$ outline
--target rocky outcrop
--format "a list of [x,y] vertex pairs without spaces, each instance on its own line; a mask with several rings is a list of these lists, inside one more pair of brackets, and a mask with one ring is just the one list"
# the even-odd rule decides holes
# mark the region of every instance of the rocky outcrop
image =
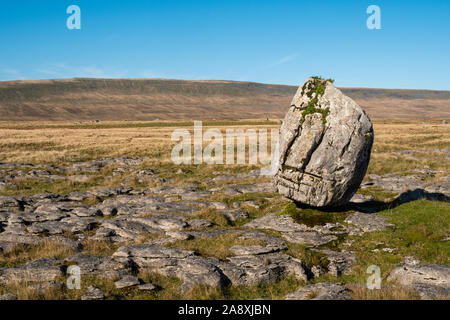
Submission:
[[412,264],[402,263],[392,271],[389,277],[389,280],[394,280],[398,281],[401,285],[411,285],[415,283],[422,283],[426,284],[450,287],[450,267],[442,265],[431,264],[425,265],[416,264]]
[[113,258],[120,262],[127,262],[135,265],[140,268],[153,271],[166,276],[176,276],[184,281],[182,288],[187,290],[196,284],[202,284],[214,287],[222,287],[227,284],[227,279],[219,268],[206,259],[198,256],[192,251],[170,248],[165,247],[149,243],[144,244],[138,244],[121,247],[113,254]]
[[25,264],[20,266],[0,268],[0,283],[6,283],[6,284],[15,282],[28,281],[32,282],[49,281],[54,281],[55,279],[63,274],[60,261],[48,258],[43,258]]
[[374,135],[372,124],[366,113],[350,98],[346,96],[329,81],[318,78],[310,78],[298,90],[292,101],[291,106],[283,122],[280,133],[280,154],[275,182],[279,193],[293,200],[312,206],[321,207],[342,205],[348,202],[357,190],[364,177],[368,166]]

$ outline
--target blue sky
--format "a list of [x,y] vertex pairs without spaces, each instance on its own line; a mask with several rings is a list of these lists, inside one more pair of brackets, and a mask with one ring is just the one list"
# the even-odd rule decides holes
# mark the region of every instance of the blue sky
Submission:
[[[223,1],[188,1],[88,0],[84,1],[67,0],[1,0],[0,5],[0,80],[68,78],[72,77],[214,79],[236,80],[298,85],[312,74],[335,79],[338,86],[351,87],[450,89],[450,0],[408,1],[393,0],[383,1],[327,1],[264,1],[227,0]],[[381,8],[381,30],[370,30],[366,27],[367,7],[373,3]],[[70,30],[66,28],[67,7],[74,4],[81,8],[81,30]]]

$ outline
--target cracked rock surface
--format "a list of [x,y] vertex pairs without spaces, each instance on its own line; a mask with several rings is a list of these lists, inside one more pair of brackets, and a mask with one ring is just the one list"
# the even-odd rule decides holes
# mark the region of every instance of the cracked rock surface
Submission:
[[287,300],[353,300],[349,295],[350,290],[340,285],[332,283],[319,283],[317,284],[309,285],[301,288],[296,292],[288,294],[285,298]]
[[298,90],[292,101],[291,106],[283,122],[280,132],[280,156],[275,181],[279,193],[291,199],[308,205],[317,207],[336,206],[346,204],[357,190],[364,177],[368,166],[374,135],[372,124],[367,114],[350,98],[346,96],[329,81],[320,79],[310,78]]
[[395,268],[389,275],[388,280],[395,281],[404,286],[412,288],[418,292],[423,299],[434,299],[438,298],[443,299],[450,298],[450,266],[431,264],[421,264],[417,261],[406,260]]

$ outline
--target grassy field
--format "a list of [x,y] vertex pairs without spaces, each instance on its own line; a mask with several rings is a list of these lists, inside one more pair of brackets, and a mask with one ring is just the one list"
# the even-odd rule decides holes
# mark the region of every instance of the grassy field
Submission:
[[[114,157],[147,157],[139,168],[155,170],[159,177],[171,179],[173,184],[193,183],[206,188],[207,182],[216,170],[229,174],[248,172],[258,166],[246,165],[174,165],[170,158],[171,149],[177,143],[170,141],[172,131],[179,127],[192,131],[192,122],[120,122],[73,124],[73,122],[47,123],[26,122],[22,123],[2,122],[0,126],[0,162],[14,162],[66,166],[79,162]],[[344,283],[352,287],[354,299],[418,299],[417,293],[404,289],[390,288],[386,278],[392,268],[406,256],[411,255],[426,263],[450,264],[450,243],[442,240],[450,234],[449,214],[450,210],[448,203],[418,200],[382,210],[379,214],[390,217],[396,228],[380,232],[368,233],[361,237],[347,236],[322,248],[352,250],[358,255],[358,261],[351,275],[345,275],[339,278],[327,275],[316,278],[315,282],[330,281]],[[442,124],[441,120],[430,121],[408,120],[374,120],[375,140],[368,174],[382,174],[391,173],[405,175],[414,174],[415,169],[430,169],[438,172],[425,178],[431,183],[450,173],[450,164],[447,153],[450,149],[450,125]],[[278,299],[298,289],[302,283],[291,276],[271,285],[257,285],[250,287],[231,287],[221,291],[205,287],[198,287],[181,296],[177,288],[180,284],[180,280],[143,272],[140,277],[165,289],[152,293],[143,293],[135,289],[119,290],[114,287],[113,281],[95,278],[83,278],[83,284],[95,284],[111,299],[242,299],[263,298]],[[238,196],[215,195],[208,201],[222,201],[229,204],[245,201],[258,201],[260,209],[249,208],[250,219],[237,223],[231,223],[211,210],[197,212],[196,217],[210,219],[221,229],[239,229],[246,222],[270,212],[284,210],[284,214],[291,214],[296,221],[311,225],[342,221],[351,210],[337,213],[289,208],[289,201],[274,194],[251,193]],[[32,195],[45,192],[60,193],[97,189],[106,186],[117,186],[124,182],[138,189],[153,187],[155,182],[139,182],[131,175],[127,181],[126,173],[116,178],[112,173],[116,166],[107,166],[84,182],[75,182],[62,179],[51,183],[29,178],[15,181],[16,186],[0,189],[0,195]],[[42,257],[64,258],[73,255],[73,251],[57,243],[47,241],[38,245],[25,247],[18,246],[12,251],[0,254],[0,267],[16,265]],[[223,259],[231,255],[229,248],[235,245],[265,245],[259,241],[240,239],[225,234],[216,240],[200,238],[188,241],[179,241],[172,243],[172,247],[194,250],[203,256],[218,256]],[[227,128],[279,129],[278,121],[248,120],[243,122],[212,121],[203,123],[205,129],[216,127],[223,131]],[[377,291],[364,289],[367,267],[375,263],[381,267],[385,289]],[[323,263],[323,257],[308,250],[305,246],[290,244],[287,253],[302,260],[307,265],[317,265]],[[92,255],[110,255],[118,248],[117,244],[94,241],[85,241],[83,252]],[[0,292],[16,292],[21,299],[39,298],[23,284],[15,284],[7,287],[0,287]],[[43,298],[50,299],[78,299],[81,293],[73,291],[48,289]],[[369,189],[360,192],[373,195],[383,200],[393,196],[389,193],[373,192]],[[396,248],[394,252],[376,251],[379,241]],[[140,242],[159,237],[144,235]]]
[[[9,162],[29,162],[35,164],[67,165],[71,163],[111,157],[148,157],[151,163],[170,165],[170,154],[172,147],[177,143],[169,141],[174,128],[184,128],[193,131],[193,122],[117,122],[74,124],[70,122],[26,122],[22,123],[12,122],[0,122],[0,161]],[[428,121],[410,120],[374,120],[375,139],[368,173],[384,174],[389,173],[407,174],[413,170],[427,168],[449,172],[450,165],[442,151],[450,149],[450,125],[442,124],[441,120]],[[223,121],[209,121],[203,123],[204,130],[217,127],[224,133],[226,128],[259,129],[279,129],[278,121],[244,120],[239,122]],[[395,152],[409,150],[418,151],[413,156],[400,154]]]

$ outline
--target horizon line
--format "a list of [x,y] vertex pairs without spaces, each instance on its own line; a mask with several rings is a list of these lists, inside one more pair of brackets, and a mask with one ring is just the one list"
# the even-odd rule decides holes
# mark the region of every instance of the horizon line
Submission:
[[[0,80],[0,84],[11,82],[28,82],[47,81],[82,80],[139,80],[143,81],[148,80],[182,81],[191,82],[207,82],[244,83],[251,83],[258,84],[279,86],[298,87],[302,85],[302,82],[298,85],[292,84],[283,84],[271,83],[252,81],[238,80],[210,79],[198,79],[194,80],[190,79],[172,78],[108,78],[86,77],[70,77],[68,78],[60,78],[38,79],[28,79],[6,80]],[[450,91],[450,89],[434,89],[412,88],[392,88],[370,87],[352,87],[336,86],[337,88],[346,89],[361,89],[384,90],[406,90],[423,91]]]

